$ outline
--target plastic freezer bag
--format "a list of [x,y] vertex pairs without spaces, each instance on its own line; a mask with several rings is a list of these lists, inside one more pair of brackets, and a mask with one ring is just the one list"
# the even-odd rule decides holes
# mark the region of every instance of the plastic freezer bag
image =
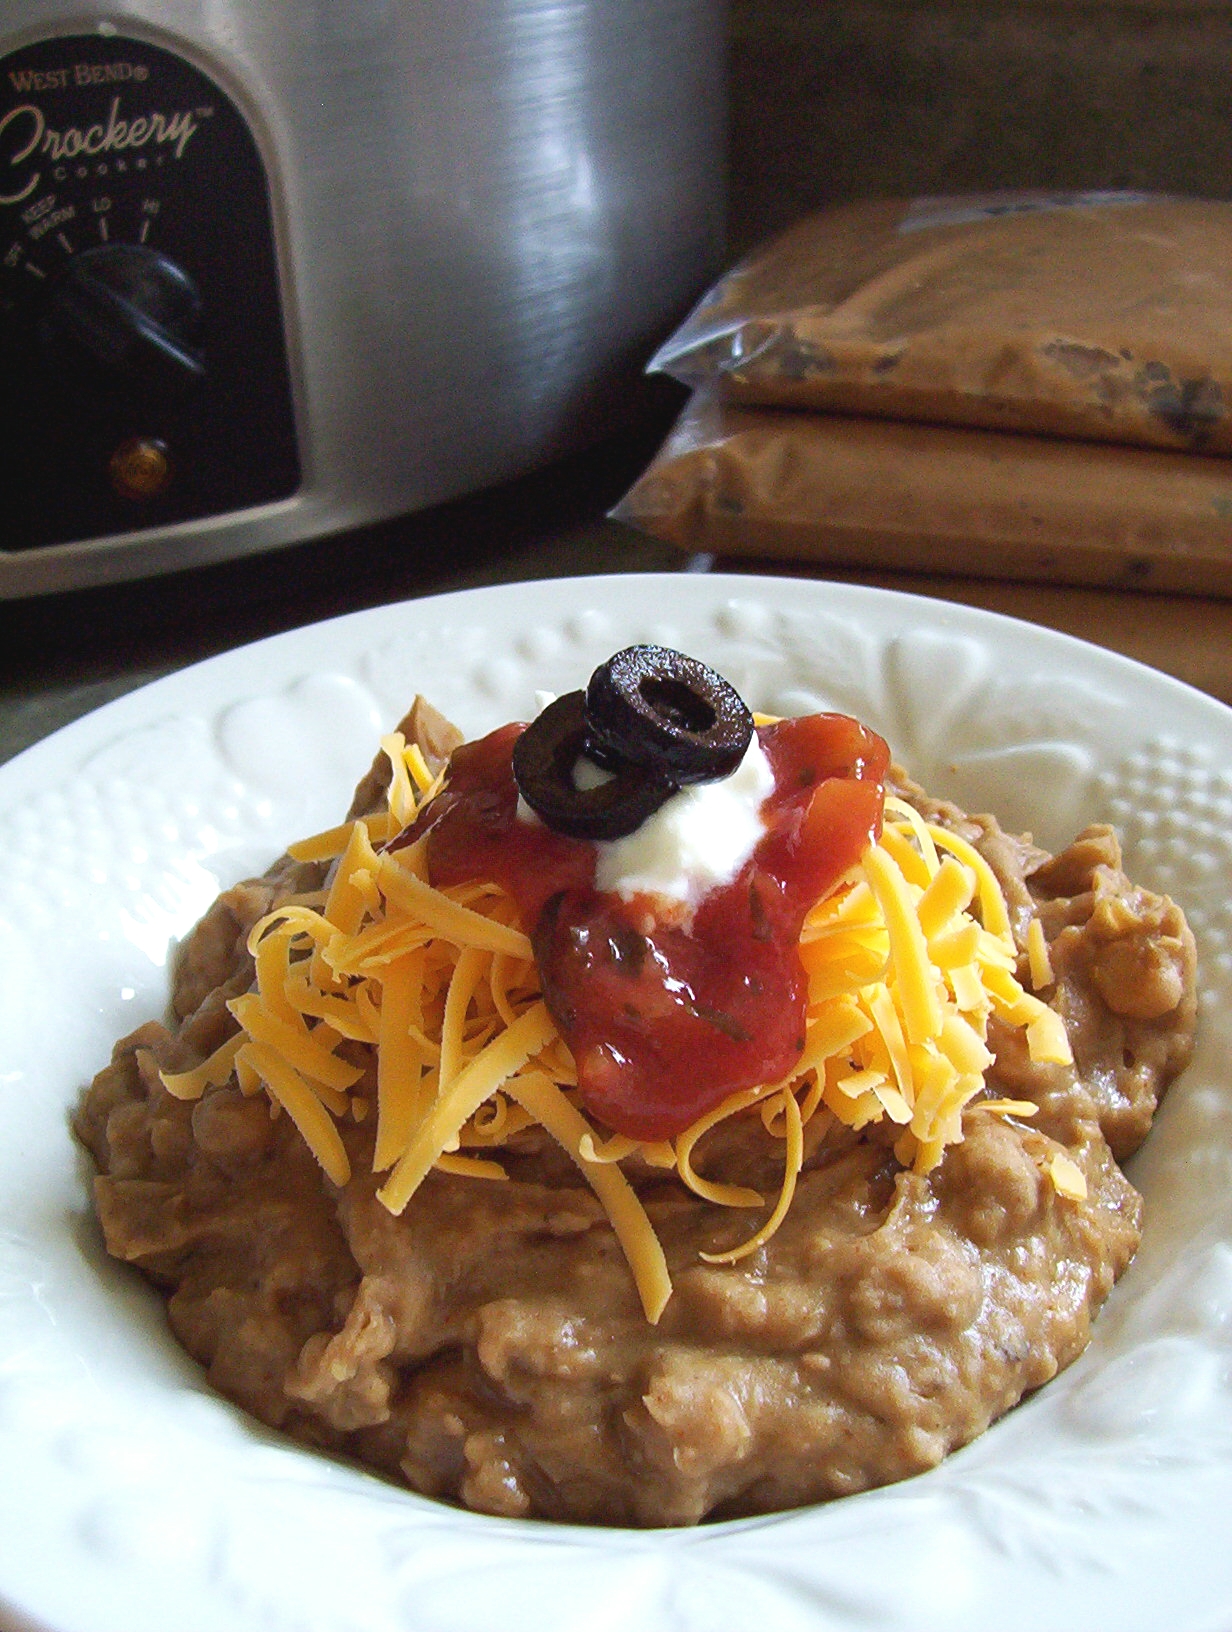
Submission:
[[747,404],[790,406],[1232,454],[1232,204],[1123,193],[1031,194],[848,204],[805,219],[749,256],[719,282],[654,358],[650,368]]
[[765,409],[744,409],[699,394],[687,407],[660,452],[611,514],[690,551],[863,567],[1188,591],[1232,596],[1232,460],[1024,435]]

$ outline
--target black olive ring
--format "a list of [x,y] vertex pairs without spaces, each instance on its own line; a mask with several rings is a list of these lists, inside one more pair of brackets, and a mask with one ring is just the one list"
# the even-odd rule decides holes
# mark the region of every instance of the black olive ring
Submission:
[[[551,830],[577,839],[608,840],[626,836],[642,825],[678,788],[662,768],[628,762],[605,753],[589,754],[591,733],[582,690],[556,698],[517,739],[513,751],[513,772],[522,797]],[[577,761],[584,756],[593,757],[609,777],[593,788],[579,789],[575,780]]]
[[630,763],[654,766],[667,773],[677,785],[718,780],[736,771],[750,744],[754,728],[752,714],[734,687],[707,665],[680,652],[653,644],[626,647],[594,671],[586,691],[586,716],[593,734],[615,754]]

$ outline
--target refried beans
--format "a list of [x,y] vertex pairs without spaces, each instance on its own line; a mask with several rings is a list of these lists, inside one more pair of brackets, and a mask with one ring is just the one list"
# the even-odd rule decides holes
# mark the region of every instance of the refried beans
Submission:
[[[656,1324],[649,1322],[607,1212],[560,1144],[532,1122],[502,1147],[503,1183],[432,1168],[397,1216],[378,1197],[374,1117],[337,1119],[350,1176],[333,1183],[290,1117],[228,1078],[188,1100],[169,1093],[160,1074],[196,1068],[236,1031],[228,1003],[254,986],[249,933],[276,905],[322,888],[327,865],[282,859],[264,876],[226,891],[180,949],[168,1025],[150,1022],[122,1040],[82,1100],[75,1127],[97,1163],[96,1203],[109,1252],[136,1266],[165,1293],[172,1330],[224,1396],[308,1446],[354,1459],[417,1491],[494,1515],[630,1526],[681,1525],[795,1507],[888,1483],[930,1468],[1071,1362],[1087,1344],[1095,1314],[1138,1247],[1142,1202],[1118,1166],[1146,1137],[1159,1097],[1189,1056],[1195,1015],[1194,943],[1178,907],[1127,880],[1113,831],[1092,825],[1055,856],[928,795],[892,768],[886,790],[974,848],[999,880],[1023,969],[1038,920],[1051,977],[1044,995],[1068,1033],[1072,1065],[1034,1059],[1020,1030],[991,1019],[986,1090],[995,1100],[1038,1107],[1034,1115],[964,1113],[961,1136],[926,1173],[900,1161],[889,1121],[855,1129],[830,1118],[805,1145],[793,1197],[775,1233],[737,1262],[711,1262],[749,1237],[748,1212],[716,1206],[637,1152],[621,1166],[662,1247],[673,1290]],[[697,1165],[711,1183],[778,1192],[783,1151],[753,1112],[719,1121],[698,1148]],[[420,702],[402,726],[433,771],[445,765],[458,736]],[[390,777],[380,760],[357,791],[352,817],[381,807]],[[1058,1157],[1082,1177],[1067,1188],[1049,1178]],[[351,1044],[348,1057],[372,1072],[367,1045]]]

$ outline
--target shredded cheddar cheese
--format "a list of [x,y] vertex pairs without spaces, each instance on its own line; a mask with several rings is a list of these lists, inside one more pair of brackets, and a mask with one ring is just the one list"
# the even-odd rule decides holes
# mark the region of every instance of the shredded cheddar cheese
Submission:
[[1085,1199],[1088,1193],[1086,1179],[1082,1171],[1074,1161],[1064,1151],[1053,1154],[1047,1166],[1047,1173],[1058,1193],[1076,1199]]
[[[244,1094],[263,1092],[289,1116],[334,1184],[347,1184],[351,1168],[341,1128],[375,1113],[373,1172],[384,1177],[377,1196],[393,1214],[402,1212],[432,1169],[484,1180],[503,1180],[499,1151],[530,1125],[543,1127],[566,1151],[601,1201],[627,1258],[648,1320],[657,1321],[672,1290],[662,1246],[621,1164],[629,1160],[675,1172],[686,1188],[719,1208],[768,1208],[764,1222],[739,1247],[700,1256],[718,1265],[753,1254],[780,1227],[807,1154],[836,1122],[854,1131],[885,1123],[901,1164],[927,1174],[962,1136],[965,1112],[1028,1118],[1037,1108],[1027,1101],[986,1097],[990,1019],[1020,1029],[1032,1060],[1065,1064],[1072,1058],[1061,1017],[1017,978],[1020,959],[998,880],[977,849],[896,798],[887,798],[883,834],[845,881],[807,915],[798,949],[809,982],[804,1050],[788,1079],[736,1092],[675,1139],[650,1144],[593,1127],[577,1097],[574,1063],[542,1000],[532,948],[509,897],[486,881],[439,889],[427,881],[421,844],[383,852],[375,847],[407,826],[438,787],[418,749],[395,732],[381,743],[392,767],[387,811],[327,831],[290,848],[296,860],[335,862],[328,890],[277,905],[250,932],[254,987],[228,1004],[239,1030],[191,1071],[162,1074],[169,1093],[191,1100],[233,1078]],[[783,1149],[782,1182],[772,1202],[750,1187],[709,1180],[694,1167],[699,1144],[721,1121],[754,1113]],[[1022,959],[1034,990],[1051,984],[1052,972],[1040,925],[1030,921]],[[1060,1196],[1083,1197],[1084,1177],[1072,1159],[1057,1153],[1044,1171]]]

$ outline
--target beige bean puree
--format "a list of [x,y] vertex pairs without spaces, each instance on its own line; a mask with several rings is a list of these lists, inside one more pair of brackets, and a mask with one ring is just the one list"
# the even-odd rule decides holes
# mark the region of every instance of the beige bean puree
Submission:
[[[1040,918],[1056,983],[1044,994],[1065,1020],[1075,1064],[1032,1063],[1021,1035],[992,1024],[990,1094],[1039,1105],[1030,1121],[968,1112],[963,1137],[928,1175],[903,1170],[877,1124],[857,1134],[837,1125],[808,1152],[786,1220],[768,1242],[733,1266],[700,1261],[748,1237],[748,1217],[703,1201],[662,1170],[625,1166],[666,1252],[675,1290],[657,1326],[648,1323],[605,1211],[558,1146],[532,1126],[503,1150],[506,1184],[432,1171],[398,1218],[376,1201],[370,1121],[344,1125],[352,1176],[341,1189],[327,1180],[288,1117],[224,1084],[190,1103],[167,1093],[157,1069],[182,1070],[207,1057],[235,1026],[224,1004],[253,982],[247,931],[277,900],[320,883],[323,869],[283,862],[221,897],[181,950],[169,1024],[149,1023],[122,1041],[83,1099],[75,1126],[97,1162],[96,1204],[110,1253],[139,1267],[165,1294],[172,1330],[220,1391],[266,1423],[313,1447],[354,1458],[413,1489],[491,1514],[634,1526],[676,1525],[792,1507],[884,1484],[930,1468],[1074,1359],[1088,1343],[1093,1318],[1138,1245],[1142,1202],[1118,1166],[1146,1137],[1159,1096],[1189,1055],[1195,1013],[1193,942],[1179,908],[1126,879],[1113,832],[1092,826],[1055,857],[926,795],[902,778],[893,789],[976,846],[1000,879],[1025,965],[1028,923]],[[696,1156],[706,1176],[776,1191],[783,1161],[755,1115],[722,1122]],[[1086,1198],[1062,1193],[1048,1178],[1049,1161],[1063,1152],[1085,1176]],[[371,809],[382,795],[379,773],[361,786],[355,809]],[[423,728],[424,751],[441,755],[448,740]]]

